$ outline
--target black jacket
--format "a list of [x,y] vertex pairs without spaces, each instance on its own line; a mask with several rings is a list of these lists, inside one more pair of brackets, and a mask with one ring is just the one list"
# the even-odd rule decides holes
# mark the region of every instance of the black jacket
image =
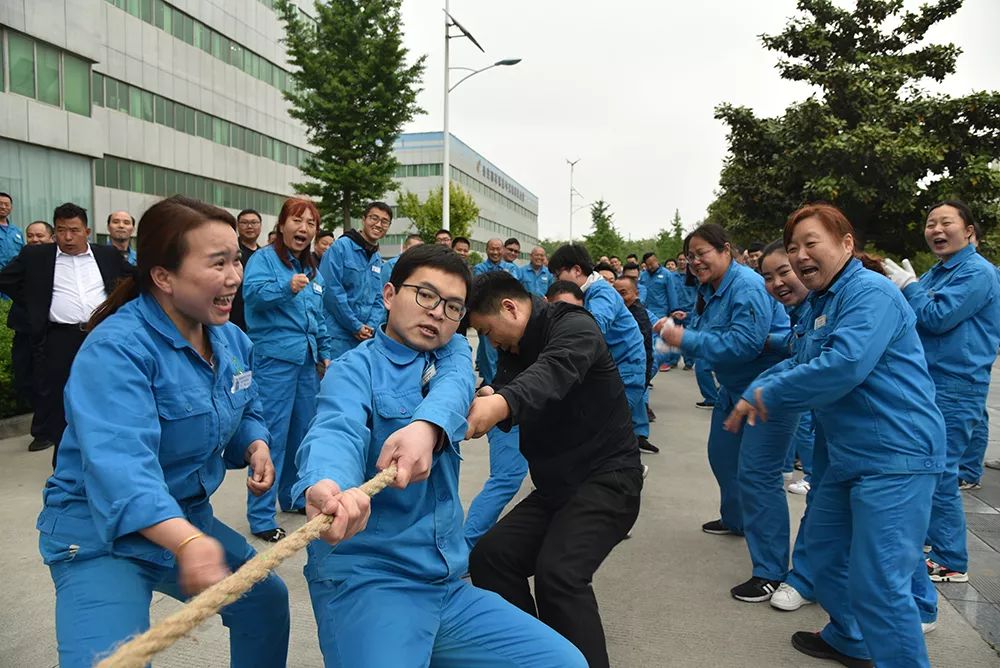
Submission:
[[533,297],[531,314],[517,354],[499,350],[497,375],[493,386],[510,406],[511,418],[500,425],[502,429],[520,426],[520,449],[527,460],[533,481],[540,495],[551,504],[562,504],[587,478],[610,471],[641,468],[638,447],[622,380],[597,323],[585,308],[563,303],[549,304],[539,297]]
[[[230,314],[230,322],[234,323],[242,330],[246,333],[245,310],[245,304],[242,293],[242,284],[234,297]],[[260,247],[256,249],[250,249],[239,242],[239,248],[245,277],[246,268],[250,258]]]
[[653,375],[653,357],[652,326],[645,306],[640,300],[636,299],[628,309],[638,324],[643,339],[646,358],[646,383],[648,384]]
[[[16,257],[9,262],[0,273],[0,292],[4,292],[17,304],[27,310],[27,324],[32,335],[43,335],[47,328],[53,290],[57,244],[48,244],[25,246]],[[136,269],[113,247],[91,243],[90,247],[102,277],[107,295],[111,293],[122,278],[135,275]]]

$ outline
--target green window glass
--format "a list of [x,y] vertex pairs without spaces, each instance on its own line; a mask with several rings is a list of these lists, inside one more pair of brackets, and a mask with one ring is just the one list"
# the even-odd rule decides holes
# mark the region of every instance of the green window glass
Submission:
[[122,160],[118,160],[118,166],[119,188],[126,191],[132,191],[132,176],[130,164],[129,162]]
[[176,173],[170,170],[165,170],[165,194],[169,196],[177,193]]
[[166,196],[169,194],[166,190],[165,183],[165,171],[161,168],[154,168],[154,193],[152,194],[162,197]]
[[110,109],[115,110],[118,108],[119,102],[118,82],[112,79],[105,79],[105,96],[106,106]]
[[141,105],[142,119],[153,123],[154,120],[154,97],[152,93],[144,91],[141,91]]
[[187,174],[179,175],[178,184],[182,189],[183,194],[190,196],[194,196],[196,191],[195,178],[193,175]]
[[72,112],[90,117],[91,87],[90,63],[68,54],[63,54],[63,93],[66,110]]
[[105,173],[105,161],[102,159],[96,159],[94,162],[94,168],[95,186],[106,186]]
[[241,69],[243,68],[243,48],[238,43],[230,41],[230,64]]
[[172,101],[164,99],[164,117],[163,124],[168,127],[174,127],[175,117],[175,105]]
[[105,166],[105,185],[110,188],[118,188],[119,184],[118,171],[118,161],[113,158],[107,158],[104,160]]
[[196,130],[195,111],[193,108],[185,107],[184,111],[186,129],[186,133],[194,135],[197,134]]
[[102,107],[104,106],[104,101],[105,89],[104,85],[105,81],[105,77],[95,71],[92,75],[92,101],[94,105]]
[[194,45],[194,26],[195,20],[191,17],[183,14],[183,39],[186,43]]
[[173,34],[174,28],[174,11],[171,6],[164,5],[163,10],[163,30],[169,34]]
[[175,115],[173,127],[180,132],[187,132],[186,127],[186,120],[185,107],[179,104],[175,104]]
[[153,23],[153,0],[141,0],[140,7],[140,17],[144,22]]
[[32,41],[18,34],[8,33],[9,64],[10,72],[10,92],[31,97],[35,97],[35,68],[34,45]]
[[220,34],[216,32],[211,32],[211,52],[214,57],[218,59],[223,60],[222,38]]
[[194,22],[194,28],[193,45],[198,48],[207,51],[211,51],[211,36],[208,28],[199,22]]
[[157,94],[154,98],[154,119],[156,123],[163,125],[165,124],[165,112],[166,100]]
[[172,14],[172,31],[173,36],[179,39],[183,39],[184,29],[183,23],[184,15],[178,10],[174,8],[171,8]]
[[128,90],[128,98],[129,102],[128,107],[128,113],[135,118],[142,118],[142,92],[138,88],[131,86],[127,86]]
[[131,181],[131,186],[130,190],[133,192],[144,192],[143,183],[143,166],[137,163],[130,163]]
[[[154,17],[153,24],[160,29],[165,29],[165,19],[166,9],[163,0],[154,0]],[[169,33],[169,28],[166,29]]]
[[140,0],[127,0],[126,11],[137,18],[141,16],[140,7]]
[[149,165],[142,165],[142,192],[146,194],[155,194],[154,189],[154,168]]
[[60,52],[53,48],[39,43],[36,46],[38,99],[43,102],[59,106],[60,102],[59,67]]

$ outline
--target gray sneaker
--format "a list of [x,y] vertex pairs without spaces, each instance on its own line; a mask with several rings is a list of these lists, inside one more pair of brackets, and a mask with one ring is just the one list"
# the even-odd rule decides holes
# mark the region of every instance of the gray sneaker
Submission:
[[993,469],[1000,470],[1000,459],[993,459],[991,460],[986,460],[984,463],[985,467]]

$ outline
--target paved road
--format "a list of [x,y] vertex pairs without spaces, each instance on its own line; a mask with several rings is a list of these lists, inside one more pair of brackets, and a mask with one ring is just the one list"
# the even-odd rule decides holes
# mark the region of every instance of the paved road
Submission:
[[[662,448],[661,454],[643,457],[651,470],[644,489],[643,508],[632,539],[617,547],[598,573],[594,584],[601,606],[613,665],[624,668],[685,667],[707,665],[722,667],[800,667],[828,665],[799,654],[788,643],[795,630],[820,628],[824,613],[814,604],[794,613],[780,613],[766,604],[745,604],[731,599],[728,588],[750,576],[750,562],[741,538],[710,536],[699,531],[700,524],[717,516],[717,490],[704,453],[710,412],[695,409],[696,389],[691,372],[674,371],[656,377],[651,403],[659,419],[652,426],[651,440]],[[49,453],[27,453],[27,436],[0,440],[0,470],[5,478],[0,489],[0,524],[4,537],[0,560],[5,604],[0,609],[0,667],[47,667],[57,665],[53,620],[54,595],[51,580],[37,553],[34,523],[40,504],[39,491],[49,470]],[[927,637],[932,659],[937,666],[1000,666],[1000,658],[972,624],[956,611],[957,604],[991,639],[1000,642],[990,629],[1000,629],[1000,606],[970,585],[941,585],[954,604],[942,597],[939,628]],[[300,556],[279,569],[291,592],[292,630],[289,667],[322,666],[307,589],[301,571],[305,559]],[[228,664],[227,633],[217,618],[163,654],[155,666],[220,666]],[[248,533],[242,473],[232,472],[213,500],[217,515],[236,529]],[[463,445],[462,499],[468,504],[488,473],[487,443],[482,439]],[[992,547],[981,541],[974,543],[973,564],[984,578],[979,584],[989,594],[990,576],[1000,583],[1000,561]],[[150,611],[154,621],[179,607],[176,602],[156,594]],[[788,497],[794,526],[803,512],[803,497]],[[983,516],[998,512],[985,501],[972,501]],[[282,521],[289,531],[302,523],[302,517],[286,515]],[[1000,472],[991,471],[987,490],[1000,490]],[[990,456],[1000,456],[1000,448],[993,439]],[[992,393],[993,406],[1000,404],[1000,392]],[[1000,431],[1000,418],[993,420],[995,431]]]

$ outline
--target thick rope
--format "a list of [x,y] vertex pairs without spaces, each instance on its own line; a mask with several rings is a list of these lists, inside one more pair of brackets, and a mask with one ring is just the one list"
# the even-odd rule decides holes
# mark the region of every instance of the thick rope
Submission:
[[[166,649],[193,630],[203,621],[216,614],[224,607],[236,601],[256,584],[264,579],[281,563],[304,548],[332,525],[333,517],[321,513],[277,543],[270,549],[255,556],[234,573],[204,591],[186,603],[182,609],[170,615],[150,629],[119,646],[114,653],[97,664],[97,668],[144,668],[154,655]],[[370,497],[377,494],[394,481],[397,467],[393,464],[359,487]]]

